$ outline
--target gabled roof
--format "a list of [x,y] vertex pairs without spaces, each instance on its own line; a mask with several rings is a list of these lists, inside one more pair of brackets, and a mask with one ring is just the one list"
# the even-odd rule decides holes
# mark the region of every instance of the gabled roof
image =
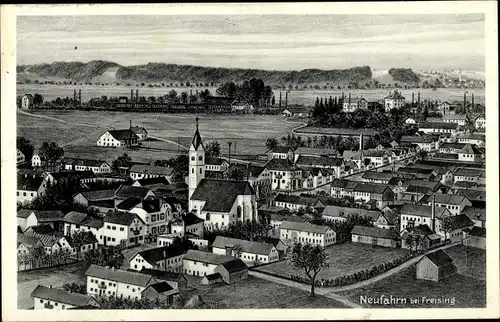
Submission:
[[144,130],[147,134],[147,130],[143,127],[135,126],[130,128],[132,129],[130,130],[135,131],[133,132],[137,134],[143,132]]
[[144,224],[143,220],[140,217],[133,213],[117,211],[109,211],[106,215],[103,220],[106,223],[111,223],[121,225],[130,226],[134,220],[136,218]]
[[154,281],[153,277],[148,275],[137,272],[126,271],[117,269],[109,268],[92,264],[86,271],[84,275],[118,282],[145,287],[152,281]]
[[467,115],[465,114],[446,114],[442,116],[443,121],[444,120],[467,120],[469,119]]
[[151,185],[162,184],[166,185],[166,186],[170,184],[168,180],[165,177],[161,176],[159,177],[154,177],[136,180],[140,185],[146,187]]
[[203,277],[210,281],[217,280],[218,280],[222,279],[222,275],[219,273],[212,273],[214,274],[209,274]]
[[433,232],[427,224],[419,224],[421,225],[411,227],[407,227],[405,230],[412,234],[417,234],[426,236],[428,235],[432,235],[433,233]]
[[17,177],[17,190],[36,191],[39,189],[44,179],[41,177],[23,176],[25,175],[18,174]]
[[149,213],[159,212],[160,211],[161,205],[160,199],[152,197],[148,197],[142,201],[142,209]]
[[312,206],[312,207],[316,206],[319,201],[318,199],[308,197],[304,197],[295,195],[289,195],[280,193],[275,197],[274,202],[280,202],[289,203],[306,206]]
[[479,226],[475,226],[471,229],[470,234],[471,236],[482,237],[482,238],[486,238],[486,228],[478,227]]
[[99,167],[103,165],[104,163],[109,165],[106,161],[102,160],[88,159],[79,158],[63,157],[65,158],[61,159],[61,164],[79,165],[83,166],[94,167]]
[[86,171],[71,171],[51,172],[49,173],[55,181],[58,181],[63,178],[67,178],[72,177],[80,180],[83,179],[95,178],[97,176],[96,175],[93,171],[89,170],[84,170]]
[[19,209],[17,212],[17,218],[21,218],[25,219],[29,217],[30,214],[35,212],[34,210],[28,209]]
[[160,261],[174,257],[176,257],[186,253],[187,249],[183,247],[176,245],[171,245],[167,246],[159,247],[148,249],[137,253],[131,258],[134,259],[138,254],[145,260],[149,263],[154,266]]
[[225,262],[229,262],[235,259],[234,258],[233,256],[215,254],[196,250],[189,250],[185,255],[183,258],[184,260],[188,260],[206,263],[213,264],[217,265]]
[[388,153],[384,150],[368,149],[367,150],[363,150],[363,156],[368,157],[382,157],[386,155]]
[[294,166],[293,162],[288,159],[282,159],[274,158],[268,162],[265,166],[267,169],[272,170],[290,171],[295,169],[295,164]]
[[477,145],[467,144],[459,151],[459,153],[470,154],[482,154],[484,153],[475,146]]
[[113,199],[115,195],[115,190],[113,189],[104,189],[106,190],[102,190],[84,191],[80,192],[88,201],[101,200],[109,199]]
[[269,255],[274,246],[271,244],[259,242],[249,241],[240,239],[232,238],[221,236],[217,236],[212,244],[212,247],[224,249],[227,247],[233,247],[237,245],[241,247],[242,251],[248,253],[262,255]]
[[384,98],[386,99],[405,99],[405,97],[399,92],[396,91],[392,93],[388,93],[390,94]]
[[327,230],[331,228],[327,226],[317,225],[307,223],[284,221],[280,228],[282,229],[293,230],[303,231],[307,232],[323,234],[327,232]]
[[298,147],[295,151],[296,156],[297,155],[310,156],[325,156],[338,155],[339,151],[335,149],[316,148],[306,147]]
[[349,215],[354,215],[356,214],[362,217],[367,217],[371,219],[369,220],[375,221],[380,215],[382,211],[376,210],[369,210],[361,208],[343,207],[331,205],[327,205],[322,212],[322,216],[334,217],[345,218]]
[[[172,286],[171,286],[166,282],[161,282],[153,284],[147,286],[153,288],[155,291],[161,294],[167,292],[174,290]],[[144,292],[145,290],[141,291]]]
[[107,131],[111,136],[117,140],[123,140],[138,139],[138,136],[134,133],[136,132],[129,130],[131,129],[124,129],[120,130],[109,130]]
[[203,178],[200,182],[198,186],[191,197],[191,200],[201,200],[206,201],[203,207],[203,211],[226,212],[230,211],[238,195],[254,195],[255,193],[253,189],[247,181],[224,180],[210,179]]
[[431,194],[432,192],[432,190],[426,187],[424,187],[409,185],[405,192],[405,193],[409,193],[424,194]]
[[392,177],[393,179],[393,174],[390,172],[383,172],[371,171],[367,171],[363,174],[362,178],[364,179],[371,180],[385,180],[389,181]]
[[452,226],[454,229],[458,229],[474,225],[474,223],[468,216],[464,214],[459,214],[461,215],[452,216],[448,217],[452,224]]
[[440,145],[439,149],[461,149],[467,144],[463,143],[455,143],[445,142]]
[[298,165],[312,166],[323,167],[338,167],[343,165],[344,161],[342,158],[333,158],[321,156],[312,156],[300,155],[297,160],[296,163]]
[[232,261],[224,262],[219,265],[223,267],[230,273],[236,272],[240,271],[249,269],[248,268],[248,267],[242,260],[238,259],[233,259]]
[[485,173],[486,172],[482,169],[477,169],[463,168],[459,168],[455,171],[454,175],[457,176],[462,176],[479,177]]
[[229,171],[236,168],[242,172],[244,178],[248,177],[249,179],[258,177],[262,172],[266,169],[265,166],[255,165],[250,164],[246,163],[248,164],[232,164]]
[[383,184],[368,183],[364,182],[359,182],[354,189],[355,192],[361,192],[379,194],[383,194],[387,189],[391,190],[390,189],[387,185]]
[[33,212],[40,223],[44,222],[59,221],[63,221],[64,217],[64,213],[62,211],[58,210],[45,210],[47,211],[34,210]]
[[140,204],[142,199],[138,197],[132,196],[131,196],[119,203],[116,207],[117,209],[127,211],[131,210],[139,204]]
[[27,231],[31,231],[37,234],[53,235],[54,233],[54,229],[49,225],[35,225],[37,226],[32,226],[27,229]]
[[399,141],[402,143],[406,142],[407,143],[431,143],[435,142],[433,137],[429,135],[425,135],[423,136],[402,136],[401,140]]
[[129,169],[130,173],[134,173],[149,174],[155,175],[168,176],[172,175],[176,168],[150,165],[139,164],[135,164]]
[[65,290],[53,288],[48,288],[39,284],[31,294],[31,297],[43,299],[66,304],[72,305],[77,307],[87,305],[92,298],[91,296],[74,292],[69,292]]
[[30,248],[35,246],[40,242],[41,244],[41,241],[36,236],[28,234],[17,234],[17,239],[18,245],[21,244],[22,244]]
[[440,250],[425,255],[423,256],[426,257],[437,266],[440,267],[453,262],[453,259],[447,255],[444,251]]
[[[143,268],[139,272],[142,274],[150,275],[151,276],[158,280],[171,281],[177,281],[181,279],[187,280],[187,278],[181,273],[169,272],[160,270]],[[129,271],[131,271],[135,272],[135,270],[129,269]]]
[[63,221],[68,223],[80,225],[79,224],[86,220],[88,215],[85,213],[73,211],[71,211],[64,216]]
[[31,236],[36,238],[40,240],[43,246],[47,247],[51,247],[55,244],[60,240],[60,238],[50,235],[39,234],[32,231],[26,231],[24,235]]
[[455,123],[450,123],[430,122],[422,122],[424,123],[420,123],[419,128],[424,129],[456,129],[458,125]]
[[[432,216],[432,206],[419,205],[411,204],[404,204],[401,209],[400,213],[406,215],[425,217],[431,218]],[[442,207],[435,207],[435,217],[438,218],[442,218],[449,214],[449,212],[446,208]]]
[[385,229],[373,227],[358,226],[354,226],[354,227],[351,232],[351,234],[373,237],[389,239],[396,239],[397,237],[397,233],[393,230],[389,229]]
[[[441,204],[455,205],[459,205],[463,202],[466,197],[457,195],[435,193],[431,196],[435,196],[435,202]],[[427,200],[428,204],[432,202],[432,197],[429,197]]]
[[331,184],[331,187],[341,188],[348,189],[354,189],[358,183],[359,182],[343,179],[334,179]]
[[272,149],[267,152],[275,153],[286,154],[290,152],[293,152],[293,149],[291,147],[278,145],[279,146],[276,146]]
[[126,199],[130,197],[136,197],[142,199],[146,197],[150,190],[149,188],[141,187],[135,187],[127,185],[121,185],[115,192],[115,196],[122,199]]
[[468,216],[470,219],[475,220],[481,220],[485,221],[486,219],[486,209],[484,208],[479,208],[471,206],[465,206],[461,213]]

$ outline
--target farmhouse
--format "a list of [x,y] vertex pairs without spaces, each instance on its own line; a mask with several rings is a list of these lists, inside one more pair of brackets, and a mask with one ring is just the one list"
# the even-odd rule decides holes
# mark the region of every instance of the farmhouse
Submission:
[[284,221],[280,227],[280,239],[287,245],[298,243],[308,243],[314,245],[318,245],[323,247],[331,245],[336,242],[336,232],[327,226],[323,226],[306,223],[288,221]]
[[384,150],[369,149],[363,151],[363,156],[365,161],[369,160],[368,166],[373,167],[378,167],[389,163],[389,154]]
[[466,134],[461,134],[457,135],[457,139],[459,143],[461,143],[475,145],[478,147],[484,147],[485,143],[485,136],[480,134],[472,133],[464,133]]
[[115,195],[114,198],[117,204],[131,197],[134,197],[142,200],[147,198],[150,197],[155,197],[155,193],[152,192],[151,189],[144,187],[138,187],[126,185],[122,185],[115,191]]
[[173,272],[177,273],[182,272],[182,259],[187,250],[183,247],[176,245],[168,245],[170,246],[165,246],[148,249],[137,253],[129,260],[129,268],[139,271],[143,269],[152,269]]
[[378,228],[387,229],[391,229],[399,231],[399,215],[395,212],[386,208],[383,209],[385,210],[381,212],[378,217],[374,222],[374,226]]
[[384,106],[386,111],[389,111],[395,108],[399,109],[400,108],[404,107],[405,103],[405,97],[401,95],[401,93],[397,91],[394,91],[394,93],[389,92],[389,95],[384,98]]
[[139,145],[139,138],[130,128],[125,130],[109,130],[100,136],[97,142],[97,146],[104,147],[133,147]]
[[464,196],[448,194],[435,193],[431,196],[429,196],[426,202],[430,207],[435,199],[436,207],[443,207],[449,210],[452,215],[459,215],[463,210],[467,206],[472,206],[471,202]]
[[17,174],[17,189],[16,196],[17,202],[23,203],[27,202],[31,202],[34,198],[39,196],[43,196],[46,190],[46,182],[43,178],[34,176],[22,175]]
[[389,182],[394,176],[391,172],[383,172],[371,171],[367,171],[363,174],[362,178],[364,182],[378,183],[381,184],[388,184]]
[[45,179],[48,183],[49,181],[53,184],[55,184],[62,179],[74,179],[79,180],[80,183],[85,183],[92,182],[96,180],[96,175],[93,171],[87,170],[82,171],[68,171],[54,172],[46,173]]
[[[81,204],[86,207],[90,207],[94,205],[99,201],[112,201],[108,210],[114,208],[114,204],[115,190],[113,189],[107,189],[104,190],[83,191],[75,194],[73,197],[74,202]],[[107,213],[107,210],[103,212]]]
[[[165,234],[156,236],[156,242],[157,246],[166,246],[170,245],[174,243],[175,239],[180,238],[177,234],[176,236],[175,233],[167,234]],[[189,241],[200,248],[208,248],[209,243],[208,240],[200,238],[200,237],[194,235],[188,234],[187,240]]]
[[412,227],[425,224],[430,227],[432,231],[440,235],[444,240],[445,233],[442,228],[442,224],[443,220],[447,217],[452,216],[449,210],[445,208],[441,207],[436,207],[421,205],[408,204],[404,204],[400,211],[400,230],[401,232],[408,227]]
[[[313,156],[299,155],[298,158],[296,154],[295,164],[300,167],[316,168],[323,169],[328,169],[333,171],[333,178],[339,178],[343,176],[345,172],[345,164],[343,158],[332,157],[322,156]],[[315,187],[320,185],[325,182],[332,181],[331,180],[325,180],[316,184]],[[324,172],[323,176],[326,176],[330,173]]]
[[205,170],[207,171],[220,172],[226,172],[229,166],[229,164],[227,160],[220,158],[206,158],[205,166]]
[[453,134],[457,133],[457,129],[458,125],[455,123],[448,123],[428,122],[424,122],[419,124],[419,131],[421,131],[427,134],[436,134],[449,133]]
[[287,159],[292,160],[293,156],[293,149],[289,147],[285,146],[275,146],[275,147],[271,149],[266,152],[268,159],[268,160],[277,159]]
[[374,245],[393,248],[399,247],[400,243],[398,234],[394,230],[372,227],[356,226],[352,229],[351,233],[352,243],[361,243]]
[[454,123],[459,125],[464,126],[466,125],[469,119],[467,115],[465,114],[455,114],[453,115],[443,115],[442,118],[444,123]]
[[376,205],[380,210],[387,205],[393,203],[395,198],[394,192],[387,185],[361,182],[357,184],[353,190],[354,194],[354,200],[366,203],[370,202],[371,200],[375,200]]
[[431,135],[424,135],[422,136],[402,136],[401,141],[400,141],[402,145],[408,145],[417,147],[421,150],[429,152],[435,151],[437,149],[438,145],[438,141],[434,139]]
[[119,245],[123,240],[126,246],[138,245],[144,243],[145,228],[146,224],[144,222],[138,215],[129,212],[111,211],[103,219],[104,223],[102,235],[104,245],[113,246]]
[[436,234],[431,230],[427,224],[421,224],[419,225],[405,228],[400,234],[401,238],[401,247],[408,249],[423,249],[425,250],[437,245],[441,242],[442,236]]
[[477,116],[474,121],[476,129],[485,130],[486,122],[485,115],[482,114],[482,115]]
[[44,167],[46,163],[46,161],[44,157],[36,153],[33,153],[31,161],[32,167]]
[[96,174],[109,173],[111,172],[111,167],[106,161],[89,159],[75,158],[71,158],[65,157],[60,161],[62,168],[68,171],[92,171]]
[[130,197],[115,206],[117,210],[133,213],[138,215],[146,225],[145,235],[150,233],[154,235],[167,232],[167,225],[168,221],[172,219],[170,206],[168,203],[164,203],[159,199],[155,197],[147,197],[146,199],[142,199],[135,197]]
[[143,165],[135,164],[129,169],[130,177],[134,180],[164,177],[170,182],[172,182],[172,178],[177,170],[171,167],[166,167],[147,165]]
[[44,211],[25,209],[20,209],[17,213],[17,225],[24,231],[32,226],[37,226],[43,224],[50,225],[54,231],[62,232],[63,228],[64,213],[59,210],[52,210]]
[[459,168],[458,168],[455,172],[454,175],[454,182],[461,182],[466,181],[468,182],[479,183],[480,178],[485,175],[485,171],[482,169]]
[[464,237],[464,231],[470,231],[474,227],[474,223],[466,214],[460,214],[462,215],[452,216],[449,218],[450,224],[452,228],[447,235],[449,239],[453,242],[461,241]]
[[169,189],[171,186],[170,182],[164,177],[156,177],[154,178],[140,179],[135,181],[132,185],[134,187],[142,187],[151,189],[155,194],[158,190],[159,190],[163,191]]
[[35,310],[45,309],[62,310],[79,307],[90,306],[98,308],[100,304],[93,296],[74,292],[70,292],[60,289],[38,285],[31,294],[33,301]]
[[273,231],[277,231],[281,226],[284,222],[288,221],[295,222],[299,222],[303,223],[307,221],[307,217],[303,216],[291,215],[286,215],[278,213],[271,213],[270,218],[270,224],[273,230]]
[[447,277],[456,273],[457,269],[452,260],[445,252],[441,250],[436,251],[425,255],[417,262],[416,267],[416,278],[419,279],[428,280],[437,282],[442,280]]
[[17,253],[19,254],[28,255],[34,250],[38,248],[43,248],[43,245],[40,239],[32,235],[25,235],[21,233],[17,233]]
[[215,269],[219,264],[229,262],[236,260],[233,256],[216,254],[194,250],[190,250],[183,256],[183,262],[184,274],[187,274],[197,276],[203,276],[213,274]]
[[439,150],[440,153],[451,153],[456,154],[466,145],[463,143],[449,143],[445,142],[440,145]]
[[338,198],[350,197],[354,197],[354,188],[357,186],[358,182],[344,179],[337,179],[332,181],[331,188],[331,197]]
[[333,222],[338,221],[343,222],[341,221],[346,221],[349,216],[357,215],[361,217],[366,217],[370,219],[373,223],[380,215],[382,211],[376,210],[369,210],[361,208],[341,207],[340,206],[326,205],[321,215],[325,220]]
[[272,244],[238,239],[221,236],[217,236],[212,244],[212,252],[215,254],[226,255],[230,255],[240,259],[248,265],[260,264],[273,262],[279,260],[279,256],[278,251]]
[[34,102],[34,98],[32,94],[26,94],[22,96],[21,101],[21,108],[24,109],[29,109],[33,107]]
[[302,156],[314,156],[312,157],[319,156],[333,158],[335,158],[339,156],[339,151],[335,149],[320,148],[304,147],[298,147],[295,151],[294,153],[295,157],[295,163],[299,157]]
[[344,99],[342,110],[344,112],[353,112],[357,110],[358,109],[368,109],[368,101],[364,98],[360,97],[362,98],[352,97],[351,99],[349,95],[349,99]]
[[486,209],[484,208],[480,208],[472,206],[466,206],[461,213],[467,215],[470,219],[474,221],[474,225],[478,227],[485,228],[486,222]]
[[143,127],[135,126],[130,128],[137,136],[139,141],[143,141],[147,139],[148,133],[146,129]]
[[203,237],[204,227],[204,221],[192,213],[188,212],[180,215],[171,222],[170,226],[171,224],[170,233],[176,236],[182,237],[186,235],[198,237],[198,238]]
[[100,218],[96,218],[85,213],[71,211],[65,215],[63,219],[64,225],[64,229],[65,235],[70,236],[76,231],[88,231],[93,233],[101,244],[102,242],[102,228],[104,224],[103,220]]
[[483,160],[484,156],[484,152],[475,146],[476,145],[467,144],[459,151],[458,152],[458,161],[474,162],[478,162]]
[[142,299],[142,292],[147,286],[157,283],[156,279],[149,275],[133,272],[99,266],[91,264],[84,274],[87,276],[87,294],[91,295],[121,298],[128,299]]
[[283,115],[289,117],[310,117],[311,113],[312,112],[308,109],[304,107],[289,107],[282,112]]
[[224,262],[220,264],[215,268],[214,273],[222,275],[222,280],[227,284],[232,284],[248,277],[248,268],[244,262],[239,259],[237,259],[229,262]]
[[293,195],[288,195],[280,193],[275,198],[273,201],[274,205],[280,207],[294,210],[305,209],[309,207],[312,208],[323,208],[326,206],[318,199]]
[[223,282],[222,277],[223,276],[219,273],[215,273],[207,275],[206,275],[201,279],[200,284],[205,285],[212,285],[216,284],[221,283]]

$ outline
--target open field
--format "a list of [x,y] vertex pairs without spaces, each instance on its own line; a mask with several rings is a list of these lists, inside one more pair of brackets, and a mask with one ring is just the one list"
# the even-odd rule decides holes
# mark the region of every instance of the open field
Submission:
[[[17,113],[17,135],[27,137],[37,148],[45,141],[54,141],[64,146],[66,156],[95,157],[97,156],[109,162],[124,152],[128,153],[136,161],[147,162],[158,159],[167,159],[176,155],[178,148],[176,144],[159,141],[148,141],[143,143],[144,148],[136,151],[110,148],[100,148],[95,146],[98,137],[108,129],[128,128],[131,119],[134,126],[143,126],[148,130],[148,135],[180,143],[181,145],[188,146],[194,132],[196,114],[174,114],[148,113],[142,114],[134,113],[94,111],[90,112],[80,111],[36,111],[37,115],[55,118],[64,122]],[[216,140],[221,144],[221,152],[226,155],[228,151],[227,141],[233,141],[231,154],[257,154],[266,152],[265,140],[270,137],[280,138],[288,133],[290,129],[296,126],[295,122],[285,123],[282,116],[232,115],[200,115],[200,132],[205,142]],[[181,147],[178,152],[184,152]]]
[[184,295],[189,298],[194,295],[200,295],[204,299],[212,302],[223,303],[230,309],[255,308],[261,309],[270,308],[345,308],[344,305],[334,300],[318,295],[313,299],[310,298],[309,293],[301,290],[284,285],[275,283],[262,279],[251,276],[248,276],[245,280],[229,285],[224,284],[208,286],[196,284],[196,290],[187,291]]
[[[321,270],[317,277],[318,279],[325,278],[333,278],[357,272],[388,261],[399,256],[408,251],[399,248],[395,249],[380,247],[374,248],[370,245],[350,243],[345,243],[327,247],[326,250],[329,259],[330,267]],[[289,260],[279,262],[262,266],[256,269],[257,271],[273,273],[286,277],[293,275],[306,276],[303,270],[297,270]]]
[[83,275],[87,268],[85,264],[81,263],[66,266],[59,268],[51,268],[38,270],[27,272],[18,272],[17,277],[17,287],[18,309],[27,309],[33,306],[33,301],[30,295],[35,288],[39,285],[42,285],[47,287],[51,286],[55,288],[62,288],[62,284],[69,283],[86,284],[86,277]]
[[307,134],[330,135],[355,136],[362,134],[367,136],[371,136],[375,135],[380,132],[375,130],[362,128],[357,129],[341,128],[325,128],[313,126],[306,126],[295,131],[298,135],[302,134],[306,135]]
[[[68,97],[72,98],[74,89],[82,89],[82,100],[87,102],[91,97],[110,96],[123,96],[130,97],[130,89],[134,90],[139,89],[140,96],[159,96],[167,94],[170,90],[174,89],[179,93],[183,91],[187,92],[199,90],[203,90],[207,87],[150,87],[142,87],[82,85],[49,85],[27,84],[17,84],[17,95],[22,95],[26,93],[39,93],[43,95],[45,100],[51,100],[57,97]],[[315,90],[293,90],[288,93],[288,104],[295,104],[314,105],[316,97],[342,96],[342,92],[347,94],[349,90]],[[417,96],[417,92],[421,92],[421,99],[442,100],[457,100],[462,101],[464,91],[460,89],[439,89],[435,91],[421,88],[422,89],[404,90],[400,92],[406,97],[407,101],[411,101],[411,93],[415,92],[415,100]],[[374,100],[383,99],[392,89],[362,89],[349,91],[353,97],[363,97],[369,100]],[[485,95],[483,89],[467,89],[470,96],[473,92],[475,96],[475,102],[480,103],[484,103]],[[212,95],[215,95],[216,88],[212,87],[208,88]],[[280,90],[273,90],[278,99]],[[283,100],[285,90],[281,90]]]
[[[465,266],[462,260],[465,250],[465,246],[457,246],[444,250],[448,255],[453,258],[458,269],[458,274],[449,277],[441,281],[437,282],[418,280],[415,277],[415,265],[412,266],[390,277],[377,282],[369,286],[351,291],[339,293],[339,295],[348,296],[353,302],[360,303],[360,296],[365,296],[373,298],[378,298],[383,295],[387,297],[391,296],[399,298],[407,298],[407,303],[392,304],[391,307],[439,307],[447,308],[452,307],[485,307],[486,303],[485,258],[485,250],[469,248],[469,262],[468,269],[464,270]],[[456,303],[440,304],[420,303],[410,304],[409,299],[420,299],[423,297],[438,299],[455,299]],[[384,307],[384,305],[378,305],[372,304],[372,307]]]

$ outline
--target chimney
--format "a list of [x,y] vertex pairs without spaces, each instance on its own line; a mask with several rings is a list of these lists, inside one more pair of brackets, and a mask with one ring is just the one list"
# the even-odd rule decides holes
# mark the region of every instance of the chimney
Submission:
[[52,285],[49,285],[49,289],[52,289]]
[[435,234],[435,195],[433,195],[432,200],[431,218],[431,229]]

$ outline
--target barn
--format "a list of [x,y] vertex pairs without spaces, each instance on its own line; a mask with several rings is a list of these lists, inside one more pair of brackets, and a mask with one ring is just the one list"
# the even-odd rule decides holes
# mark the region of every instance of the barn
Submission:
[[486,249],[486,229],[481,227],[475,226],[469,231],[468,235],[469,236],[464,239],[464,244],[468,246],[482,249]]
[[457,268],[453,263],[453,259],[447,255],[444,251],[440,250],[424,255],[416,264],[416,278],[425,280],[434,281],[438,281],[442,280],[448,276],[455,274],[457,272]]

